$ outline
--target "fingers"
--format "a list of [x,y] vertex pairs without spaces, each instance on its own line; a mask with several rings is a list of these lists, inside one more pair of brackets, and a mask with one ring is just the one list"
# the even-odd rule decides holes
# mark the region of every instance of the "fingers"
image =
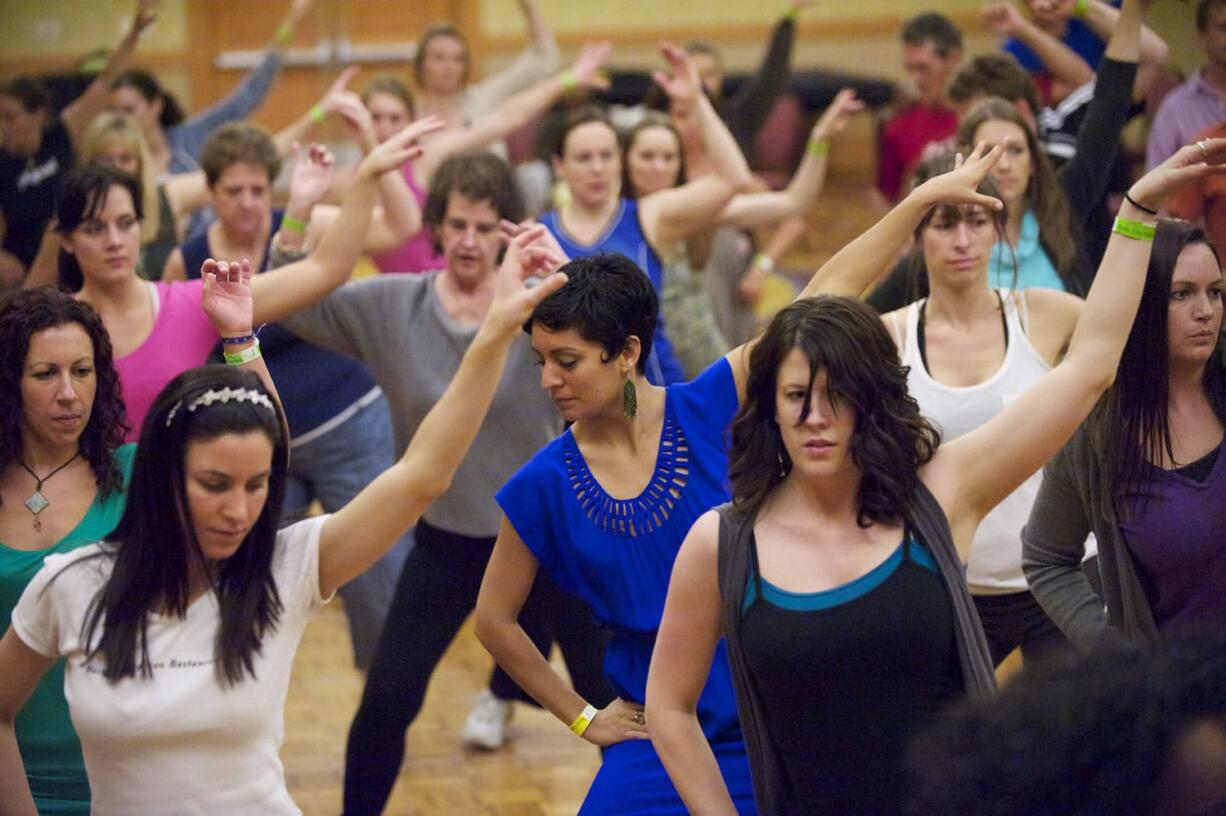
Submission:
[[351,65],[344,68],[330,87],[330,92],[335,92],[344,91],[348,85],[357,75],[360,71],[359,67],[355,65]]
[[208,258],[203,263],[201,269],[201,278],[205,277],[208,275],[215,275],[217,271],[218,262],[212,258]]
[[559,290],[565,285],[568,279],[566,273],[556,272],[540,280],[535,286],[528,289],[526,293],[527,303],[534,309],[545,299]]

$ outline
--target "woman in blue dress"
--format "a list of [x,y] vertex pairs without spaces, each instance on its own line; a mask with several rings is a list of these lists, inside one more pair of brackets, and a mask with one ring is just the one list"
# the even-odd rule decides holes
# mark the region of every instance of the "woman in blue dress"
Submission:
[[[702,513],[729,499],[725,430],[741,402],[748,373],[746,347],[735,348],[691,382],[661,387],[649,384],[646,373],[656,327],[657,297],[648,275],[622,255],[604,253],[567,263],[568,284],[538,307],[527,327],[542,366],[541,383],[572,427],[525,464],[496,496],[504,515],[477,604],[477,635],[517,683],[582,738],[603,748],[603,764],[580,811],[584,814],[682,814],[687,812],[648,738],[643,712],[648,669],[675,556],[691,525]],[[605,661],[605,671],[619,699],[598,712],[550,667],[516,621],[539,568],[545,570],[561,587],[582,597],[612,634]],[[716,651],[697,709],[700,725],[740,813],[756,813],[728,663],[722,647]],[[818,273],[802,294],[859,294],[867,283],[860,271]],[[979,173],[956,200],[980,201],[973,189],[992,162],[978,158],[970,174]]]

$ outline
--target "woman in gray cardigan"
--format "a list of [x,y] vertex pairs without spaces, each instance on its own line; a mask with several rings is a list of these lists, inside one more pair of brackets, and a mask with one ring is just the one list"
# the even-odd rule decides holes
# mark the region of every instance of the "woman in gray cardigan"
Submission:
[[[1059,450],[1112,383],[1142,292],[1154,234],[1154,214],[1180,187],[1226,157],[1226,139],[1185,148],[1132,186],[1111,239],[1064,359],[989,422],[943,446],[905,390],[906,376],[888,334],[866,306],[834,297],[795,305],[778,314],[751,354],[745,400],[732,426],[730,465],[734,503],[698,519],[677,556],[647,684],[646,716],[650,737],[691,812],[726,815],[736,812],[694,714],[716,643],[725,637],[759,811],[777,816],[815,812],[898,813],[906,778],[902,760],[907,739],[944,703],[958,694],[993,688],[983,635],[971,610],[961,567],[981,518]],[[984,153],[981,144],[962,167],[918,187],[952,195],[931,200],[913,194],[828,263],[857,266],[915,228],[931,206],[951,202],[969,209],[992,206],[994,199],[951,194]],[[989,167],[1007,144],[994,148]]]
[[[1159,221],[1145,289],[1115,382],[1077,434],[1046,468],[1044,481],[1023,534],[1023,566],[1035,597],[1055,622],[1078,647],[1089,650],[1105,638],[1142,639],[1170,626],[1226,623],[1226,551],[1220,534],[1226,522],[1226,466],[1220,455],[1226,411],[1226,345],[1221,341],[1223,275],[1217,254],[1201,228],[1179,221]],[[1098,539],[1103,599],[1094,594],[1079,566],[1085,539],[1091,530]]]

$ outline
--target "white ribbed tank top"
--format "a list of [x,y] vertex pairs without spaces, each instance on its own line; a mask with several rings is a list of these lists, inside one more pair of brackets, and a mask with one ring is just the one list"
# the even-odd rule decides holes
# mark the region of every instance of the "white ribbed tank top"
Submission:
[[[952,440],[984,424],[998,414],[1051,368],[1030,342],[1023,324],[1026,310],[1024,295],[1000,289],[1008,338],[1006,354],[1001,366],[986,380],[973,386],[957,387],[942,384],[930,376],[923,362],[918,343],[919,308],[923,301],[911,304],[906,311],[906,331],[901,356],[903,364],[909,367],[908,388],[924,415],[941,431],[943,441]],[[975,535],[968,565],[967,579],[972,591],[977,594],[1002,594],[1028,590],[1021,564],[1021,531],[1027,520],[1041,482],[1040,470],[1020,486],[985,517]]]

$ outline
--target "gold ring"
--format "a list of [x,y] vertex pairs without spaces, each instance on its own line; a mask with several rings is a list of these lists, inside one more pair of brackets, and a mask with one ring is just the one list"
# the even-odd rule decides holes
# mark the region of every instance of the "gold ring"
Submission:
[[645,724],[645,719],[643,711],[635,711],[633,716],[633,720],[636,724],[643,725]]
[[1196,144],[1200,149],[1203,155],[1207,164],[1210,160],[1210,158],[1207,149],[1203,140],[1199,140]]

